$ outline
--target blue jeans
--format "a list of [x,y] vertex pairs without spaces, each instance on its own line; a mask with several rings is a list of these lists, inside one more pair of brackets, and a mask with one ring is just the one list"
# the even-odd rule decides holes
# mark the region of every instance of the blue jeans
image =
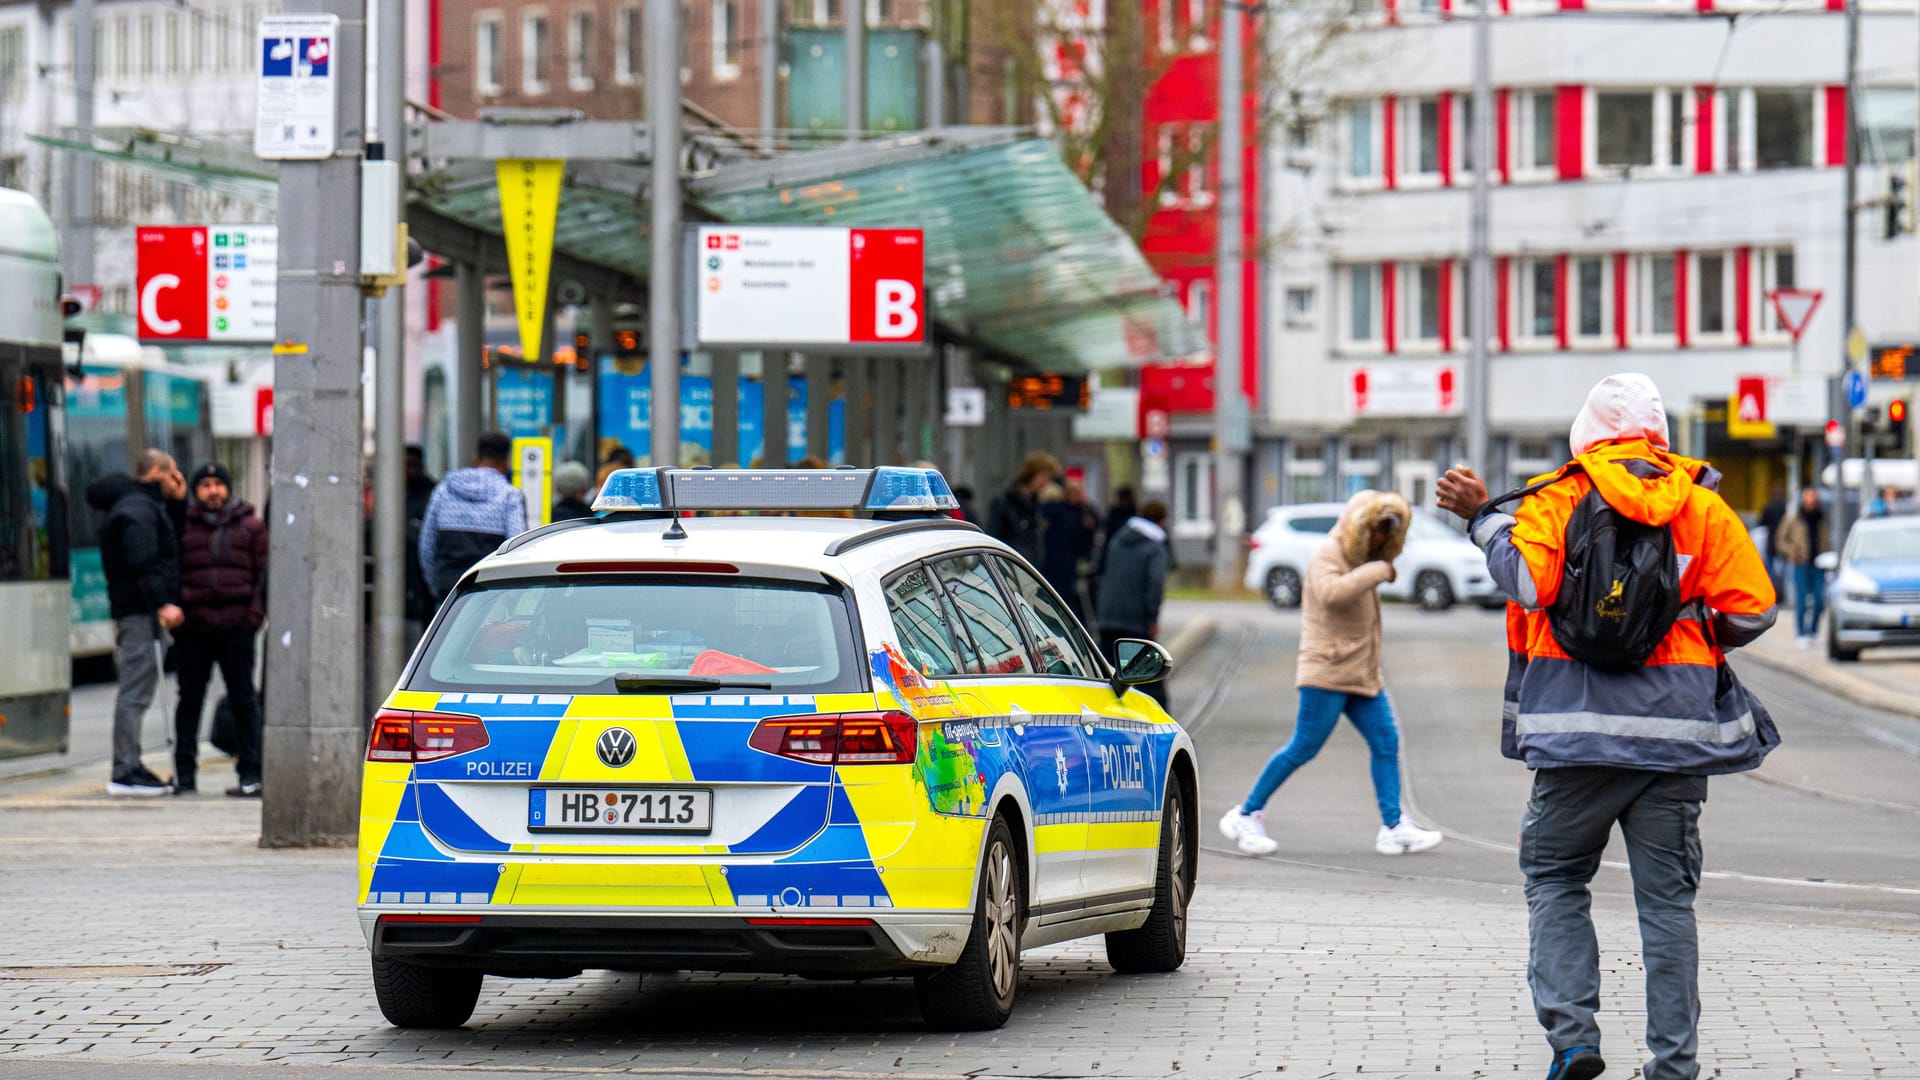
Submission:
[[1397,825],[1401,819],[1398,762],[1398,736],[1392,706],[1386,693],[1368,696],[1303,686],[1299,691],[1299,710],[1291,740],[1270,758],[1242,807],[1249,814],[1261,810],[1280,786],[1296,770],[1318,754],[1343,712],[1366,741],[1371,753],[1371,773],[1382,822],[1387,828]]
[[1796,634],[1801,637],[1814,637],[1825,606],[1825,572],[1815,564],[1793,566],[1796,600]]

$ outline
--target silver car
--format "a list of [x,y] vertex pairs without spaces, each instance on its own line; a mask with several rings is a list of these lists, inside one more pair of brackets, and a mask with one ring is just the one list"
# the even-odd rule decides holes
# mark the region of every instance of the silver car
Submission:
[[1832,561],[1835,572],[1829,588],[1827,652],[1836,661],[1856,661],[1864,647],[1920,645],[1920,515],[1862,520],[1854,526],[1837,561],[1830,554],[1821,556],[1823,562]]

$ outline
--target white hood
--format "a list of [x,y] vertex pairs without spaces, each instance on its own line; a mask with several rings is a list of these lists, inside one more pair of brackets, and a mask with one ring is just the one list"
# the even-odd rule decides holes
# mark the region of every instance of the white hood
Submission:
[[1648,376],[1636,373],[1624,373],[1606,376],[1591,391],[1571,427],[1569,442],[1572,453],[1577,456],[1607,442],[1644,438],[1662,448],[1669,447],[1667,419],[1658,389]]

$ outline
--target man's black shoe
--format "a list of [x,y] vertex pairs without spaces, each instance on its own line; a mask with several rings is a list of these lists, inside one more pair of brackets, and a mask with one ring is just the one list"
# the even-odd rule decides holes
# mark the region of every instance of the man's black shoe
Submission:
[[197,793],[197,787],[195,783],[189,782],[183,784],[176,781],[173,786],[172,794],[176,796],[188,795]]
[[1597,1046],[1577,1046],[1558,1051],[1545,1080],[1591,1080],[1604,1072],[1605,1064]]

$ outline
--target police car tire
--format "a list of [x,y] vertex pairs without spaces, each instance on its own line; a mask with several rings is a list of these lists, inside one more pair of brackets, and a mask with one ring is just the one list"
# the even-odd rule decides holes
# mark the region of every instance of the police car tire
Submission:
[[465,1024],[474,1012],[484,973],[475,970],[429,968],[377,956],[371,960],[377,1001],[381,1012],[390,1023],[401,1028],[457,1028]]
[[[1018,986],[1019,935],[1026,916],[1026,893],[1022,859],[1006,821],[996,815],[989,828],[969,936],[959,958],[951,965],[916,977],[916,993],[925,1024],[934,1031],[991,1030],[1002,1027],[1010,1016]],[[1003,992],[996,988],[992,952],[994,947],[987,900],[993,884],[992,866],[1003,857],[1011,877],[1013,912],[1011,924],[1013,976]]]
[[1187,835],[1190,800],[1183,781],[1175,777],[1169,785],[1162,816],[1155,882],[1155,900],[1146,922],[1138,928],[1104,935],[1109,964],[1120,973],[1166,973],[1179,969],[1184,961],[1189,903],[1194,879],[1190,839]]

